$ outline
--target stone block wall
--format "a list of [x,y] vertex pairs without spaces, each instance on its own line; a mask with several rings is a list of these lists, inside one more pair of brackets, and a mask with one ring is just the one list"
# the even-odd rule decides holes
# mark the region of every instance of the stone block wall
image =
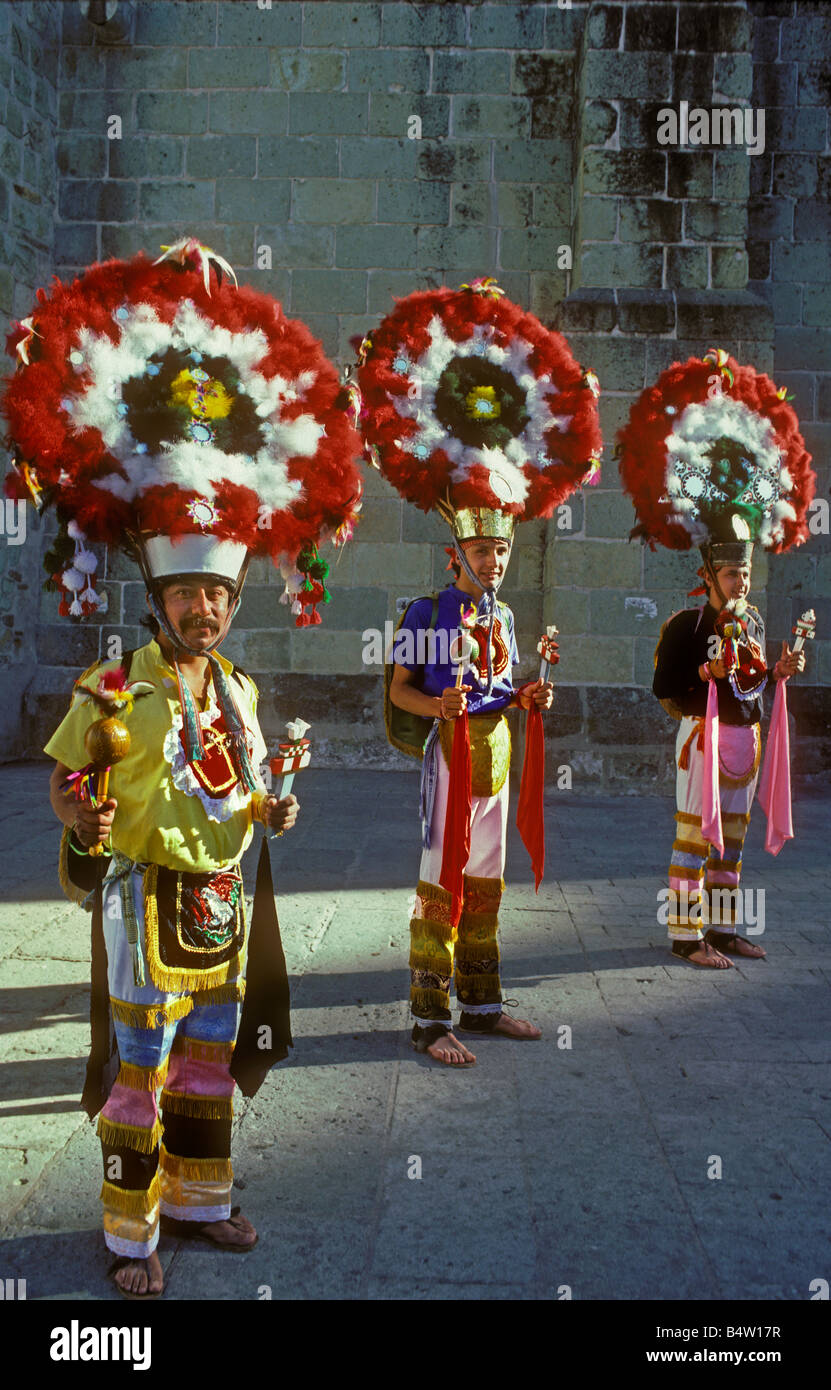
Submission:
[[[776,380],[790,392],[818,476],[817,495],[827,503],[831,478],[831,156],[828,134],[829,107],[831,103],[831,10],[826,5],[775,5],[754,7],[752,101],[767,108],[768,150],[751,164],[748,237],[749,289],[771,308],[774,324],[773,346]],[[771,634],[786,635],[801,612],[812,605],[818,617],[818,639],[812,653],[809,680],[794,686],[788,697],[799,718],[798,768],[806,774],[827,763],[831,745],[826,687],[831,679],[831,557],[827,535],[817,537],[798,554],[771,557],[767,593],[768,628]]]
[[[508,294],[567,335],[579,360],[599,373],[605,452],[601,485],[572,500],[570,517],[521,527],[504,592],[516,612],[524,676],[536,667],[534,647],[543,623],[556,622],[562,633],[557,713],[548,723],[552,756],[573,763],[576,786],[666,786],[671,725],[648,693],[653,649],[663,620],[686,600],[696,561],[628,543],[633,511],[619,489],[611,445],[633,399],[669,363],[717,344],[771,372],[792,391],[827,494],[826,439],[831,399],[827,302],[827,65],[831,40],[821,8],[809,3],[539,3],[280,3],[122,0],[112,21],[95,30],[75,4],[2,7],[20,29],[30,12],[50,10],[54,51],[52,236],[36,283],[73,275],[94,259],[134,254],[192,232],[229,259],[243,282],[278,296],[288,313],[303,318],[342,368],[352,359],[351,336],[365,333],[404,293],[493,273]],[[272,738],[296,712],[311,720],[321,761],[401,766],[382,734],[379,669],[363,663],[364,631],[396,620],[396,602],[446,582],[445,527],[402,502],[378,475],[368,471],[362,526],[332,566],[332,601],[318,630],[292,627],[273,570],[255,564],[227,651],[260,682],[265,727]],[[773,637],[785,636],[794,612],[814,603],[822,632],[792,703],[805,709],[804,766],[828,762],[827,687],[831,680],[827,535],[797,556],[757,560],[754,587]],[[44,598],[20,748],[37,749],[77,668],[117,635],[132,646],[141,639],[142,588],[120,557],[108,557],[108,614],[68,636]],[[724,146],[672,148],[656,141],[658,110],[685,100],[692,106],[765,106],[768,138],[764,155]],[[25,280],[13,312],[28,310],[33,280]]]
[[[0,341],[5,342],[12,320],[29,314],[37,287],[48,283],[54,268],[54,228],[58,179],[56,156],[58,109],[58,71],[61,7],[57,0],[0,6]],[[31,688],[38,660],[37,637],[42,577],[40,529],[30,510],[0,503],[0,758],[19,756],[25,745],[21,729],[21,714],[27,690]]]

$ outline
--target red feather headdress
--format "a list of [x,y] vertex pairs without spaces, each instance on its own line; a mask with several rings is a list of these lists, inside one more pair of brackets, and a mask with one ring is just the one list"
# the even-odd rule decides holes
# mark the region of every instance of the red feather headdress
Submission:
[[18,460],[5,485],[8,495],[55,505],[74,538],[127,546],[148,537],[206,536],[273,559],[286,572],[321,540],[347,532],[358,508],[362,482],[354,461],[362,445],[348,418],[336,371],[303,322],[286,318],[279,303],[270,296],[223,282],[224,261],[193,240],[184,240],[154,264],[144,257],[96,264],[70,285],[55,280],[49,293],[40,289],[32,315],[8,338],[8,350],[19,358],[18,372],[8,380],[3,406]]
[[547,516],[583,482],[594,480],[602,446],[597,409],[598,381],[592,372],[582,372],[564,339],[507,299],[493,281],[485,278],[455,290],[448,288],[414,293],[403,299],[361,345],[358,372],[360,422],[369,458],[404,497],[425,511],[437,508],[445,514],[481,507],[520,520]]
[[816,481],[794,411],[769,377],[749,366],[742,366],[721,349],[711,349],[704,358],[671,365],[633,404],[627,424],[618,433],[619,466],[625,492],[633,499],[639,524],[633,532],[653,548],[657,544],[680,550],[727,541],[740,534],[776,553],[803,542],[808,534],[807,515]]

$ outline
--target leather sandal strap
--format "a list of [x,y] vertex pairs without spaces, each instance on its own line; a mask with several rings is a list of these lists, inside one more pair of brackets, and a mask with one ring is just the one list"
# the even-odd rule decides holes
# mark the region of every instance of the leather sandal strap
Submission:
[[469,1032],[476,1032],[485,1034],[493,1032],[498,1021],[502,1016],[502,1011],[485,1014],[471,1014],[463,1010],[460,1016],[459,1023],[459,1028]]
[[433,1022],[422,1028],[419,1024],[413,1025],[412,1040],[418,1052],[425,1052],[437,1040],[447,1035],[451,1031],[449,1027],[442,1023]]
[[732,944],[738,939],[734,933],[721,932],[711,927],[705,935],[705,941],[714,946],[719,950],[725,950],[729,951]]
[[706,940],[698,939],[693,940],[678,940],[673,942],[672,949],[673,954],[685,959],[689,957],[696,951],[706,946]]

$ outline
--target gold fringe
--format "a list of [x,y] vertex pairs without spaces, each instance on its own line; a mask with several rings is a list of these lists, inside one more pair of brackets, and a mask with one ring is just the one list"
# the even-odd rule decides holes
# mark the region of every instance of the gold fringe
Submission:
[[168,1073],[169,1062],[165,1061],[163,1065],[156,1069],[145,1068],[124,1062],[121,1062],[116,1082],[133,1090],[153,1092],[164,1083]]
[[425,970],[440,975],[450,975],[452,972],[453,952],[449,950],[445,953],[439,953],[433,955],[412,948],[408,960],[408,969],[413,970]]
[[244,999],[246,982],[243,976],[231,983],[204,990],[194,990],[191,997],[194,1006],[201,1006],[236,1002],[240,1002]]
[[200,991],[208,988],[224,986],[240,968],[240,951],[233,954],[227,961],[206,969],[182,969],[165,966],[161,959],[159,944],[159,925],[157,899],[158,865],[150,863],[144,877],[145,939],[148,969],[153,983],[164,992]]
[[697,855],[702,851],[706,854],[708,847],[708,843],[702,838],[700,842],[692,840],[685,840],[678,838],[673,845],[673,850],[682,853],[687,853]]
[[230,1158],[191,1158],[169,1153],[162,1144],[160,1152],[159,1168],[166,1174],[187,1181],[221,1182],[233,1180],[233,1170]]
[[703,876],[704,872],[704,868],[703,864],[696,868],[671,864],[669,870],[669,876],[690,880],[700,880]]
[[231,1097],[205,1097],[168,1091],[164,1090],[161,1099],[161,1107],[163,1111],[199,1118],[216,1119],[229,1119],[233,1117],[233,1105]]
[[151,1128],[117,1122],[100,1115],[96,1129],[96,1133],[102,1142],[112,1147],[126,1147],[142,1153],[152,1153],[160,1143],[163,1132],[163,1127],[158,1117]]
[[503,879],[474,877],[476,876],[463,875],[463,881],[465,889],[470,889],[481,894],[500,897],[504,891],[505,884]]
[[446,1011],[449,1007],[449,993],[437,990],[416,988],[410,988],[410,1002],[413,1012],[419,1015],[429,1015],[436,1009]]
[[199,1060],[228,1063],[232,1060],[234,1049],[234,1043],[226,1041],[220,1042],[209,1042],[180,1035],[177,1035],[173,1045],[172,1051],[193,1060]]
[[193,1010],[193,998],[189,997],[174,1001],[170,1004],[144,1005],[117,999],[111,996],[110,1003],[113,1019],[125,1023],[134,1028],[155,1029],[187,1016]]
[[[501,983],[498,975],[484,975],[480,974],[465,976],[457,971],[456,980],[456,997],[463,1009],[466,1003],[482,1004],[499,1002],[501,998]],[[464,1004],[460,997],[463,992],[467,996]]]
[[446,906],[449,910],[452,904],[452,894],[441,886],[433,884],[427,881],[419,880],[416,887],[416,896],[420,898],[425,902],[433,902]]
[[73,883],[70,877],[68,857],[71,851],[69,847],[71,831],[71,827],[65,825],[60,841],[58,865],[59,883],[67,898],[74,903],[81,905],[87,896],[86,892]]
[[425,940],[431,940],[438,943],[447,943],[456,939],[457,928],[450,923],[416,917],[410,919],[410,930],[413,937]]
[[[206,972],[197,970],[192,971],[176,970],[175,986],[167,986],[162,982],[154,979],[154,983],[161,989],[173,988],[177,991],[187,990],[194,994],[204,983]],[[235,957],[223,965],[222,970],[229,973],[239,968],[239,959]],[[150,973],[153,979],[153,971],[151,968]]]
[[467,933],[468,937],[485,933],[495,936],[498,926],[498,913],[477,913],[463,912],[459,925],[460,941],[463,931]]
[[100,1198],[108,1208],[133,1216],[146,1216],[158,1205],[160,1198],[159,1178],[157,1172],[148,1189],[122,1189],[107,1181],[103,1182]]
[[463,972],[463,965],[483,961],[501,960],[498,944],[493,937],[485,941],[464,942],[460,941],[456,951],[456,969]]
[[734,851],[740,858],[743,850],[744,837],[738,838],[729,836],[725,834],[724,839],[725,849]]
[[700,828],[701,824],[701,816],[692,815],[688,813],[676,812],[674,817],[677,823],[690,824]]

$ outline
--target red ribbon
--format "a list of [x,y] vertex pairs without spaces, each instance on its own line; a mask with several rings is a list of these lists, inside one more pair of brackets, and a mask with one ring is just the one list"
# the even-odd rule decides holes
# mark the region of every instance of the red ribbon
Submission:
[[452,895],[452,922],[457,922],[461,913],[463,894],[463,873],[470,854],[471,790],[471,755],[468,716],[466,709],[455,721],[450,768],[448,796],[444,830],[442,861],[439,884]]
[[537,892],[544,873],[545,853],[543,804],[544,776],[544,738],[541,712],[533,701],[527,711],[523,767],[516,823],[521,837],[531,859]]

